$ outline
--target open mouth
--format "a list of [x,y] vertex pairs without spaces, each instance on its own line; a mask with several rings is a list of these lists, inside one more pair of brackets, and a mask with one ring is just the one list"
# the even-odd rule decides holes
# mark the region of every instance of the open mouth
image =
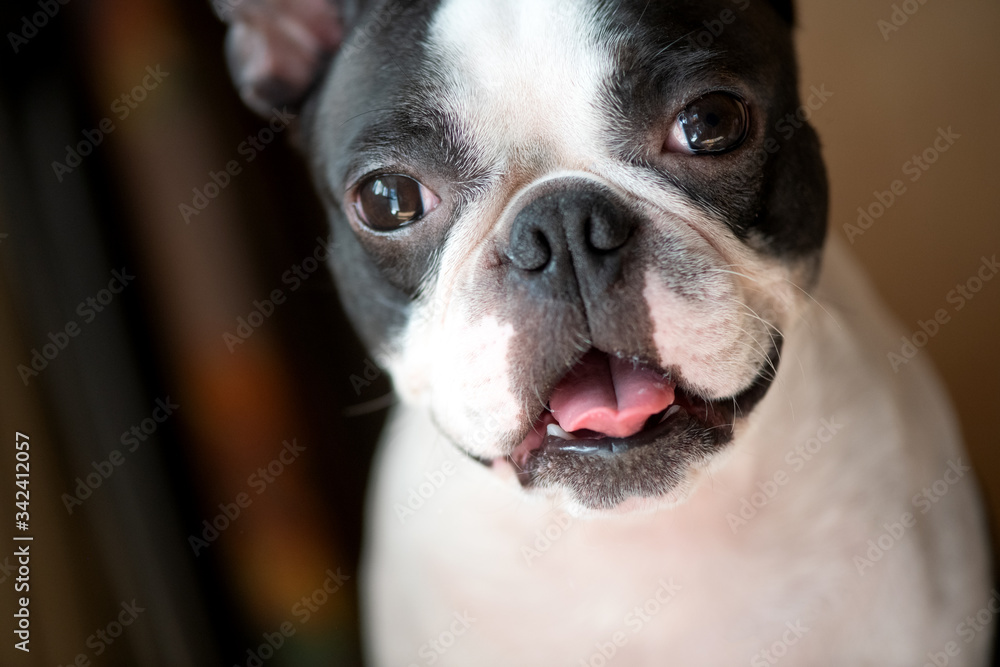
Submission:
[[596,509],[610,509],[630,496],[653,497],[666,493],[682,481],[689,467],[723,448],[732,438],[736,422],[750,412],[772,383],[782,340],[777,335],[769,355],[770,363],[764,365],[751,385],[736,396],[714,399],[703,398],[663,370],[617,358],[592,348],[554,388],[546,406],[525,438],[508,457],[523,487],[566,487],[586,506]]

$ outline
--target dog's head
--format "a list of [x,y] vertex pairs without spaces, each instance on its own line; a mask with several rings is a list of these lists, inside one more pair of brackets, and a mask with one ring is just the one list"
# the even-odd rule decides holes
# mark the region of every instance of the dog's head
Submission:
[[333,269],[346,307],[364,340],[385,355],[402,399],[428,408],[441,432],[473,458],[514,473],[524,488],[561,492],[579,508],[607,511],[633,499],[674,502],[685,496],[692,481],[730,441],[774,379],[784,330],[792,321],[815,277],[826,227],[826,183],[816,135],[804,120],[797,90],[790,5],[779,0],[395,0],[330,3],[319,0],[243,0],[228,10],[230,63],[245,100],[261,112],[289,103],[301,107],[303,143],[333,228]]

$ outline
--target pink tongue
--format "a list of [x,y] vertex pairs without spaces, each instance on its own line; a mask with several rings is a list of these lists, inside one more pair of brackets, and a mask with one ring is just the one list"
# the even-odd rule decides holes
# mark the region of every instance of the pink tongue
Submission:
[[636,368],[629,362],[593,350],[588,353],[566,378],[561,381],[550,398],[550,409],[561,428],[568,432],[585,429],[618,438],[627,437],[639,432],[649,417],[662,411],[673,403],[675,386],[660,374],[645,368]]

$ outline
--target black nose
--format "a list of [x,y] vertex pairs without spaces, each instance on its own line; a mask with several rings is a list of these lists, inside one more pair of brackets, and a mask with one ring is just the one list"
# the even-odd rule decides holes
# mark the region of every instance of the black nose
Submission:
[[613,194],[592,184],[570,184],[555,187],[526,205],[514,218],[506,254],[522,280],[555,295],[575,285],[585,299],[604,292],[621,277],[623,259],[636,225],[635,216],[616,200]]

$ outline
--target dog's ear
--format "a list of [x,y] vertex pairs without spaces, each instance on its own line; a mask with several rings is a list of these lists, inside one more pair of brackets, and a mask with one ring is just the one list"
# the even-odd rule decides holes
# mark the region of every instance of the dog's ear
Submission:
[[794,0],[769,0],[770,3],[779,15],[790,25],[794,26],[795,20],[795,15]]
[[241,97],[250,108],[265,116],[275,107],[298,104],[320,76],[339,47],[344,36],[341,1],[337,0],[211,0],[216,12],[229,26],[226,42],[226,56],[231,74]]

